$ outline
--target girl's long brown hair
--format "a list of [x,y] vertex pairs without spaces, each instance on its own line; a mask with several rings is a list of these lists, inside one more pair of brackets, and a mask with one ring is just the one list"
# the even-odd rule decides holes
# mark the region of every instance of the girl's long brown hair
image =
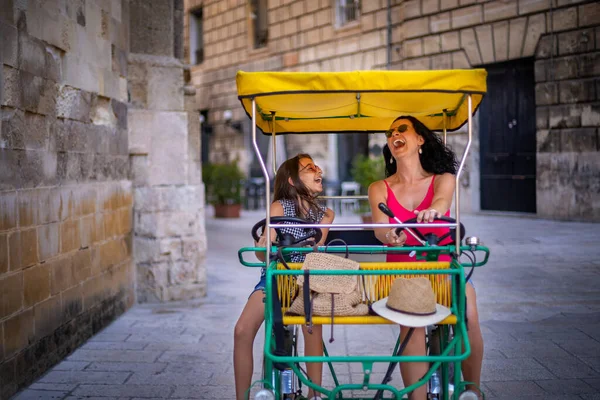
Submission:
[[[276,174],[274,186],[274,201],[285,199],[293,201],[296,214],[299,218],[308,219],[311,214],[316,218],[319,214],[320,207],[316,199],[300,179],[299,176],[300,159],[304,158],[313,159],[310,155],[302,153],[285,161],[279,168]],[[299,198],[307,204],[308,208],[306,209],[300,204]],[[293,185],[289,183],[290,177]]]

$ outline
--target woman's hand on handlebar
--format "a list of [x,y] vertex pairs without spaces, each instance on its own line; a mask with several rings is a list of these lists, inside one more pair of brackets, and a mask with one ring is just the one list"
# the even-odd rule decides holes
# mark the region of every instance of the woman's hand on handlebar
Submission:
[[413,210],[416,215],[417,222],[419,223],[424,222],[422,223],[432,222],[437,218],[439,218],[443,216],[443,214],[432,208],[425,210],[418,211],[420,210]]
[[396,232],[397,228],[393,228],[388,231],[387,231],[385,236],[387,241],[387,244],[390,246],[397,247],[402,246],[405,244],[407,237],[404,231],[400,232],[399,236]]

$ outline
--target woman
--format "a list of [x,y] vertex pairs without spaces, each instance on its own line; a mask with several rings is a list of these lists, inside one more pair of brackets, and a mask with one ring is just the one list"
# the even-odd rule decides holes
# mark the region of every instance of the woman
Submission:
[[[308,154],[299,154],[283,163],[279,168],[275,177],[274,190],[274,200],[270,207],[270,216],[298,217],[315,223],[332,224],[334,217],[334,211],[318,204],[316,196],[323,191],[322,182],[322,170],[316,165]],[[237,400],[242,400],[246,391],[250,387],[253,370],[253,343],[257,333],[264,319],[264,304],[265,272],[263,268],[259,282],[255,287],[235,327],[234,336],[234,369]],[[305,343],[305,356],[323,356],[322,335],[322,327],[315,325],[312,330],[312,334],[307,331],[306,326],[302,326]],[[307,376],[315,383],[321,386],[322,376],[322,363],[307,363]],[[304,229],[292,228],[282,228],[281,232],[290,234],[296,238],[304,236]],[[304,262],[304,254],[292,254],[291,262]],[[254,246],[262,247],[266,246],[266,238],[264,234]],[[320,245],[324,244],[329,230],[323,227]],[[309,399],[321,399],[311,388],[308,393]],[[256,252],[257,258],[264,262],[264,253]],[[271,229],[271,238],[276,238],[276,231]]]
[[[435,218],[444,215],[448,216],[455,188],[455,176],[457,169],[457,163],[454,153],[444,145],[439,138],[417,119],[411,116],[402,116],[395,119],[386,133],[387,143],[383,150],[386,166],[386,179],[373,183],[369,188],[369,199],[374,223],[396,223],[379,210],[378,204],[384,202],[398,218],[403,221],[416,217],[419,223],[433,222]],[[468,333],[472,351],[470,357],[462,363],[462,370],[465,381],[472,382],[479,386],[483,353],[483,341],[479,324],[476,302],[476,293],[471,283],[466,286]],[[411,235],[407,236],[404,231],[397,235],[395,228],[375,228],[375,235],[381,242],[390,246],[411,246],[420,245]],[[428,363],[401,363],[401,373],[406,386],[418,381],[428,370]],[[408,355],[425,355],[425,329],[416,329],[403,354]],[[416,261],[413,254],[388,254],[387,261]],[[426,386],[424,385],[413,391],[411,399],[426,399]],[[424,228],[418,231],[424,233],[435,232],[439,238],[448,228]],[[408,330],[401,327],[401,336],[403,340]],[[468,388],[479,394],[478,388],[473,386]]]

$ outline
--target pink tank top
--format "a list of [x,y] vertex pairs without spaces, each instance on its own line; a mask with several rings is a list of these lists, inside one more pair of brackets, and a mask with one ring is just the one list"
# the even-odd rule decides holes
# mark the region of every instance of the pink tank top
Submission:
[[[403,222],[416,217],[414,210],[408,210],[401,205],[397,199],[393,191],[386,180],[384,180],[387,190],[387,205],[397,218]],[[420,211],[428,208],[431,206],[434,194],[434,185],[435,175],[433,175],[431,182],[425,197],[416,209]],[[388,254],[386,260],[389,262],[406,262],[417,261],[415,256],[410,257],[408,253],[398,253],[396,254]],[[424,224],[419,230],[422,234],[433,233],[439,237],[448,232],[448,228],[434,228],[430,227],[433,223]],[[406,232],[407,236],[405,246],[420,246],[420,243],[411,235]],[[439,261],[449,261],[451,256],[443,255],[439,257]],[[441,244],[446,244],[451,242],[451,238],[447,237]],[[396,223],[395,219],[389,217],[389,223]],[[449,210],[445,214],[445,216],[450,216]]]

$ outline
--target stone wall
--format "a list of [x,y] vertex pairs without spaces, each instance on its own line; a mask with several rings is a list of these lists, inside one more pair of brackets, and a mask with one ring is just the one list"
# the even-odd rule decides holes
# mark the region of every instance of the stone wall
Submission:
[[[530,57],[535,60],[537,141],[537,215],[550,218],[591,221],[600,221],[600,185],[595,177],[600,176],[600,93],[598,84],[600,75],[600,3],[587,1],[559,1],[552,6],[549,0],[507,1],[410,0],[403,3],[404,23],[404,39],[398,46],[401,58],[392,65],[398,69],[432,69],[465,68]],[[467,190],[467,195],[478,206],[477,194]],[[478,163],[469,162],[470,170],[477,173]],[[476,184],[476,179],[468,179],[465,183]]]
[[173,21],[177,18],[177,2],[163,1],[150,3],[145,0],[132,0],[129,4],[137,10],[131,25],[132,35],[129,74],[130,107],[128,111],[129,129],[129,143],[134,191],[134,249],[137,274],[137,291],[139,302],[179,300],[204,296],[206,292],[206,271],[204,263],[206,248],[206,236],[204,228],[204,188],[201,175],[200,130],[198,109],[194,103],[194,87],[185,88],[183,63],[175,57],[177,36]]
[[127,97],[126,88],[128,40],[128,2],[54,1],[22,1],[4,0],[0,3],[0,55],[2,71],[0,77],[0,399],[6,399],[19,388],[30,382],[134,303],[134,271],[131,260],[132,188],[128,178]]

